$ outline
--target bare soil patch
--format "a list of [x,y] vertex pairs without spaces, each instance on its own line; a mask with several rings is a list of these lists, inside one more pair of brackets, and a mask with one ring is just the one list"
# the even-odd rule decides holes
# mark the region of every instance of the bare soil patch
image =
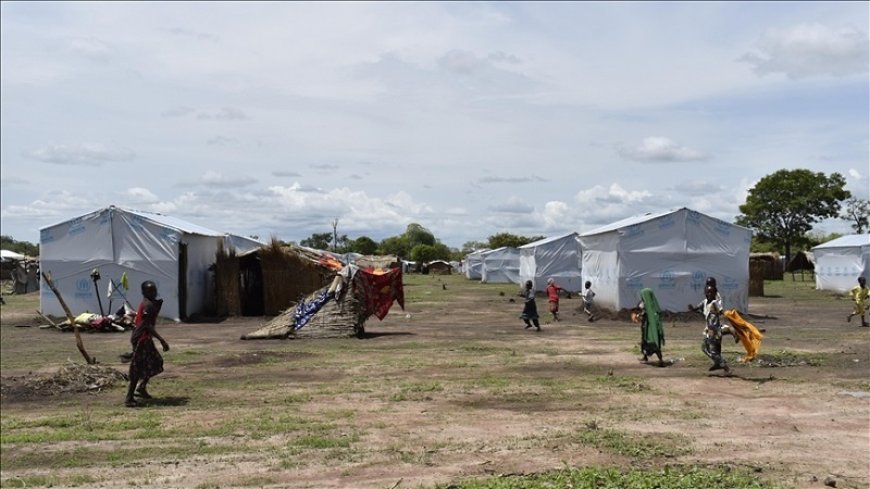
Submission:
[[[786,488],[821,488],[826,477],[835,479],[839,488],[870,488],[870,331],[844,321],[850,304],[828,294],[751,298],[752,323],[767,330],[758,360],[741,365],[742,347],[726,341],[722,347],[735,375],[707,371],[710,361],[700,353],[701,318],[678,313],[666,319],[665,368],[639,362],[639,327],[618,314],[590,323],[577,309],[577,298],[562,300],[563,322],[553,323],[542,313],[542,333],[524,330],[511,287],[485,286],[454,277],[409,277],[406,312],[397,308],[382,322],[368,321],[365,339],[240,341],[239,337],[258,328],[267,318],[230,318],[219,323],[163,324],[157,326],[172,345],[163,374],[154,379],[151,391],[159,399],[142,410],[123,410],[123,388],[115,384],[92,395],[60,392],[61,404],[36,402],[33,394],[11,394],[37,375],[50,374],[71,360],[81,362],[70,334],[11,325],[36,321],[26,313],[11,317],[2,309],[2,415],[5,441],[3,445],[2,486],[20,478],[37,487],[38,475],[52,474],[52,487],[183,487],[410,488],[477,476],[539,472],[564,466],[660,467],[671,463],[748,468]],[[90,438],[46,443],[26,441],[32,431],[63,436],[46,427],[27,427],[63,417],[73,407],[119,423],[90,431]],[[129,335],[85,335],[85,344],[108,368],[127,371],[116,355],[128,350]],[[127,457],[123,463],[111,463],[105,453],[120,451]]]

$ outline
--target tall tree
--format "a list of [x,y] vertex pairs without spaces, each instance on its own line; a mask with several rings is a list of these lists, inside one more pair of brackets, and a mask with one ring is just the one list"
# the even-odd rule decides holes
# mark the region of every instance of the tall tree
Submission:
[[39,249],[38,245],[25,241],[18,241],[7,235],[2,235],[0,238],[0,248],[33,257],[39,256]]
[[853,197],[846,200],[846,208],[840,218],[851,223],[851,226],[857,234],[862,234],[866,230],[870,229],[870,201]]
[[407,239],[410,249],[420,244],[433,245],[435,244],[436,240],[432,232],[421,225],[416,223],[412,223],[407,226],[404,236]]
[[352,241],[352,251],[365,255],[374,255],[377,251],[378,245],[375,241],[370,238],[366,236],[361,236]]
[[333,237],[332,233],[326,232],[328,233],[314,233],[308,238],[304,239],[300,241],[300,245],[303,246],[313,248],[320,250],[327,250],[329,247]]
[[538,240],[543,239],[543,237],[529,237],[516,235],[508,233],[499,233],[489,237],[488,241],[490,249],[495,249],[507,246],[508,247],[519,247]]
[[785,250],[786,264],[791,260],[791,251],[794,244],[802,242],[814,223],[826,218],[833,218],[838,216],[840,209],[840,202],[850,197],[851,193],[845,189],[845,179],[838,173],[833,173],[829,176],[804,169],[787,170],[783,169],[764,177],[750,190],[745,204],[739,207],[741,214],[736,219],[736,223],[754,229],[761,239],[775,243]]

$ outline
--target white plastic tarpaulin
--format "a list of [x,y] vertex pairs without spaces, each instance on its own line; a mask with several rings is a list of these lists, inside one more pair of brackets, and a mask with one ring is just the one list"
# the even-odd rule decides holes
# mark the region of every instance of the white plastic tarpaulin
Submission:
[[860,275],[870,280],[870,233],[860,235],[847,235],[817,246],[812,250],[815,258],[815,266],[816,288],[820,290],[827,290],[841,292],[846,292],[857,285],[857,279]]
[[519,274],[519,264],[520,254],[519,249],[511,247],[504,247],[482,253],[482,264],[481,281],[485,283],[520,283]]
[[524,283],[528,280],[532,280],[536,292],[545,290],[548,278],[553,278],[560,287],[568,291],[577,292],[582,290],[581,274],[582,262],[581,246],[576,232],[568,234],[543,239],[519,247],[520,253],[520,283]]
[[[127,274],[129,289],[113,292],[113,309],[123,303],[122,292],[134,308],[142,298],[140,284],[147,279],[157,283],[159,295],[164,301],[160,316],[179,321],[193,314],[207,312],[214,304],[214,283],[209,267],[214,263],[219,244],[223,242],[227,249],[234,249],[239,240],[230,240],[222,233],[178,219],[155,213],[136,211],[111,206],[40,230],[40,270],[51,274],[52,280],[73,313],[100,312],[100,301],[107,315],[109,287],[111,279],[118,285],[123,274]],[[43,283],[41,287],[41,309],[44,314],[63,316],[64,312],[52,291]],[[95,285],[90,272],[98,270],[101,278]],[[247,246],[254,245],[246,240]]]
[[748,310],[749,256],[752,233],[749,229],[726,222],[686,208],[676,210],[632,217],[579,235],[583,248],[583,280],[591,281],[598,305],[614,310],[635,307],[640,300],[640,289],[652,288],[661,307],[672,312],[687,311],[687,304],[696,304],[703,300],[703,292],[707,276],[715,277],[726,309]]
[[25,260],[26,256],[15,252],[10,250],[0,250],[0,260],[5,261],[3,262],[10,261],[18,261]]
[[482,276],[483,259],[482,255],[485,250],[476,250],[466,255],[463,261],[463,271],[467,279],[480,280]]

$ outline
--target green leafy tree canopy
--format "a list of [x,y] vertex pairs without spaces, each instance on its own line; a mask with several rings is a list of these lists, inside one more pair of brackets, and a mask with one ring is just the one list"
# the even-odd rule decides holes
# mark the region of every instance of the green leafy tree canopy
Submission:
[[785,250],[786,262],[790,261],[792,246],[803,242],[814,223],[826,218],[836,218],[839,214],[841,202],[852,195],[845,188],[845,179],[837,172],[828,176],[805,169],[788,170],[784,169],[764,177],[750,190],[745,204],[739,207],[741,214],[736,219],[736,223],[754,229],[761,240],[774,243]]
[[0,235],[0,247],[4,249],[28,256],[33,257],[39,256],[39,249],[38,245],[25,241],[18,241],[7,235]]
[[500,233],[493,235],[488,238],[489,248],[495,249],[507,246],[508,247],[519,247],[529,243],[543,239],[543,236],[531,237],[520,236],[508,233]]
[[310,237],[300,241],[300,245],[303,246],[320,250],[327,250],[330,248],[330,244],[333,238],[333,233],[328,232],[324,233],[313,233]]
[[870,229],[870,201],[853,197],[846,200],[846,207],[841,218],[851,223],[851,227],[857,234],[861,234]]

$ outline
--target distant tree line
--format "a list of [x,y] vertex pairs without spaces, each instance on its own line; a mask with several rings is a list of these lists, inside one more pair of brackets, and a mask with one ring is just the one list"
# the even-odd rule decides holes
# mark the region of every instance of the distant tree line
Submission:
[[30,242],[22,241],[17,241],[10,236],[0,235],[0,248],[8,250],[25,255],[35,257],[39,255],[39,246]]

